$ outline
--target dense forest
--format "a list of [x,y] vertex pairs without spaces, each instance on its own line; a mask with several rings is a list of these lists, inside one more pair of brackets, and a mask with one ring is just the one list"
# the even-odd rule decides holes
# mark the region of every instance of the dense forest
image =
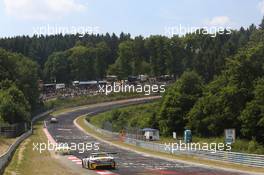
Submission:
[[177,82],[167,89],[163,97],[160,108],[155,115],[157,126],[163,134],[168,135],[173,131],[178,131],[188,127],[193,130],[195,134],[203,136],[218,136],[223,133],[223,128],[236,128],[239,136],[251,139],[253,137],[258,141],[263,143],[264,134],[264,76],[264,21],[258,26],[252,25],[247,28],[241,28],[237,30],[233,30],[231,34],[217,34],[215,38],[208,35],[191,33],[184,36],[175,36],[170,38],[158,35],[147,37],[138,36],[133,38],[128,34],[122,33],[118,36],[114,34],[96,35],[86,35],[80,39],[77,35],[33,36],[22,36],[0,39],[0,66],[0,121],[12,123],[28,119],[30,114],[42,103],[38,101],[38,93],[37,80],[42,79],[46,82],[55,82],[69,83],[74,80],[94,80],[101,79],[108,74],[114,74],[123,79],[130,75],[147,74],[151,76],[158,76],[168,74],[177,78]]
[[175,36],[171,38],[157,35],[145,38],[140,36],[131,39],[130,34],[121,33],[120,36],[114,34],[96,35],[86,35],[80,39],[77,35],[34,36],[32,37],[25,36],[0,39],[0,47],[12,52],[18,52],[28,57],[37,62],[40,68],[39,76],[47,82],[52,82],[55,80],[61,83],[68,83],[74,80],[91,80],[100,79],[107,74],[113,74],[117,75],[121,78],[125,78],[129,75],[133,75],[146,74],[154,76],[169,74],[178,77],[182,74],[184,70],[191,69],[196,71],[207,82],[211,81],[214,77],[220,73],[226,63],[225,58],[235,54],[237,50],[246,44],[252,34],[258,28],[253,25],[246,29],[242,28],[238,31],[234,30],[231,34],[218,34],[215,38],[209,35],[197,34],[188,34],[184,37]]

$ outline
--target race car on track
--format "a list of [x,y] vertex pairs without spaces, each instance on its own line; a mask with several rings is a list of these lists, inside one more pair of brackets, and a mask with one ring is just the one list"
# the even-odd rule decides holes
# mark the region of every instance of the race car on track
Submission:
[[117,153],[101,152],[99,153],[92,153],[91,152],[90,157],[84,158],[82,160],[82,167],[87,169],[91,169],[92,170],[97,168],[98,167],[106,167],[114,169],[116,168],[116,163],[113,156],[113,155]]
[[54,117],[52,119],[51,117],[50,123],[58,123],[58,119]]
[[71,149],[68,145],[64,144],[58,144],[58,145],[55,150],[55,154],[64,155],[71,155],[72,154],[72,150]]

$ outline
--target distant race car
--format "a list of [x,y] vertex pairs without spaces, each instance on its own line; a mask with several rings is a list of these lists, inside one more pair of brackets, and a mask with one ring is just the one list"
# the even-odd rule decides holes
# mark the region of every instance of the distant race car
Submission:
[[58,123],[58,119],[54,117],[52,119],[51,117],[50,123]]
[[90,154],[90,157],[84,158],[82,160],[82,167],[87,169],[91,169],[92,170],[97,168],[98,167],[106,167],[114,169],[116,168],[116,163],[114,159],[113,154],[118,154],[116,153],[100,152],[102,153],[94,153]]
[[71,148],[67,145],[60,145],[58,146],[57,146],[55,150],[55,154],[64,155],[71,155],[72,153]]

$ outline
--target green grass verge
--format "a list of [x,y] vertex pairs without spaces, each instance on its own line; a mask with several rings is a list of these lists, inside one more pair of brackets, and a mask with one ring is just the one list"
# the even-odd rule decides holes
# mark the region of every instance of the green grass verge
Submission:
[[87,119],[91,123],[96,126],[100,128],[103,128],[104,124],[106,124],[106,122],[112,123],[112,129],[114,132],[118,132],[124,128],[124,127],[143,128],[147,127],[156,128],[156,126],[155,119],[158,107],[160,103],[160,99],[156,101],[145,104],[136,105],[125,107],[120,108],[109,111],[93,116],[88,116]]
[[38,122],[34,127],[35,127],[34,134],[22,142],[16,151],[11,161],[5,170],[4,175],[37,175],[46,174],[44,175],[53,174],[58,174],[73,175],[74,173],[69,169],[65,166],[61,164],[58,160],[54,159],[49,151],[45,151],[40,154],[39,152],[35,151],[33,151],[33,143],[40,143],[44,142],[47,143],[47,139],[42,129],[43,129],[43,124],[42,122]]

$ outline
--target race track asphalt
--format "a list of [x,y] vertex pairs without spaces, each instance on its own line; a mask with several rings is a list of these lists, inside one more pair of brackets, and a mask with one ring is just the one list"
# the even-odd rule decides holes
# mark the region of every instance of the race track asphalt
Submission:
[[[107,174],[134,175],[198,175],[240,175],[243,173],[228,172],[228,171],[210,168],[201,167],[196,165],[191,165],[178,162],[177,160],[173,161],[166,161],[161,159],[143,156],[134,152],[121,149],[100,141],[88,135],[81,131],[74,125],[73,121],[78,117],[85,114],[90,113],[98,113],[106,111],[111,109],[134,104],[139,104],[147,102],[149,100],[133,101],[128,100],[123,102],[122,104],[113,102],[111,103],[105,103],[98,106],[94,106],[89,108],[81,109],[74,111],[58,115],[58,123],[54,124],[47,121],[47,128],[52,137],[59,143],[69,143],[67,144],[76,143],[99,143],[99,148],[99,152],[117,152],[116,158],[117,166],[116,170],[109,170]],[[78,158],[81,159],[85,157],[88,157],[90,153],[98,151],[85,151],[84,153],[80,153],[74,150],[73,155]],[[99,174],[103,174],[98,170]],[[78,166],[81,168],[81,165],[75,165]]]

